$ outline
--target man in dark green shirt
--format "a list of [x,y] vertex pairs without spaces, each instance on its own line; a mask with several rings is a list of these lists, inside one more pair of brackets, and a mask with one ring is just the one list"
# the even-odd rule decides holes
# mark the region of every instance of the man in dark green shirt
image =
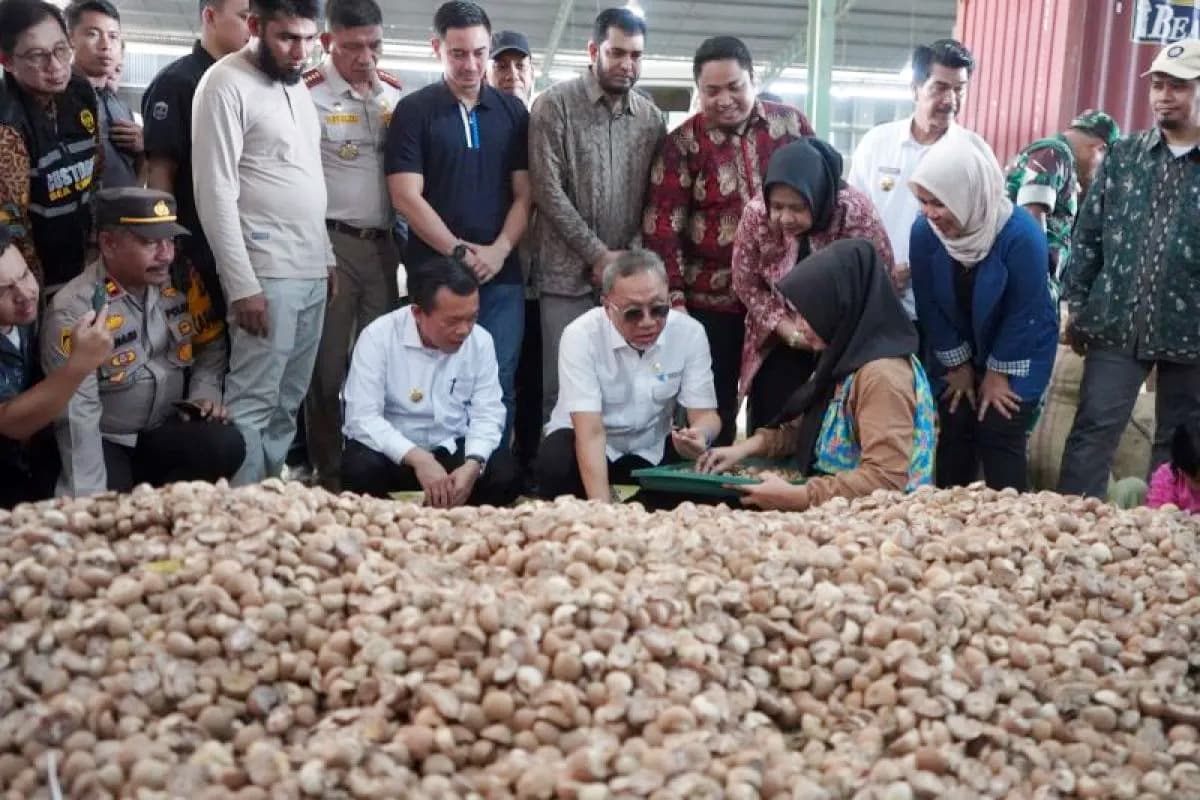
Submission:
[[1059,490],[1064,493],[1104,497],[1113,454],[1131,413],[1140,388],[1152,368],[1157,367],[1156,424],[1151,470],[1167,459],[1171,437],[1179,424],[1200,414],[1200,149],[1200,40],[1187,39],[1164,47],[1147,73],[1157,126],[1117,142],[1111,149],[1080,210],[1063,292],[1070,308],[1066,336],[1077,350],[1086,353],[1078,410],[1064,453]]

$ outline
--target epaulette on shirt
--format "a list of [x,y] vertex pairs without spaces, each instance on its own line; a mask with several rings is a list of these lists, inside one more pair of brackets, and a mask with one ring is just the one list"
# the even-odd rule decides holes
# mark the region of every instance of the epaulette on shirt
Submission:
[[399,78],[389,73],[382,70],[377,70],[377,75],[380,81],[389,85],[399,90],[403,90],[403,86]]
[[315,67],[304,72],[302,76],[305,84],[310,89],[322,83],[326,80],[324,73],[318,68]]

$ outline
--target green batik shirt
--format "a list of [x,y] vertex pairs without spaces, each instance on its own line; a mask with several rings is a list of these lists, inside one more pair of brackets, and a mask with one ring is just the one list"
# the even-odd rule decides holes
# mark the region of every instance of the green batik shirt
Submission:
[[1158,128],[1120,140],[1111,147],[1081,207],[1075,231],[1072,256],[1064,278],[1064,295],[1076,317],[1076,328],[1090,345],[1119,350],[1141,359],[1190,364],[1200,362],[1200,151],[1194,148],[1180,158],[1171,153]]
[[1049,271],[1052,276],[1058,276],[1065,265],[1070,253],[1073,226],[1077,215],[1079,186],[1073,152],[1064,137],[1060,134],[1055,137],[1037,140],[1026,147],[1016,156],[1007,174],[1007,195],[1015,205],[1038,204],[1047,207],[1046,230],[1050,262]]

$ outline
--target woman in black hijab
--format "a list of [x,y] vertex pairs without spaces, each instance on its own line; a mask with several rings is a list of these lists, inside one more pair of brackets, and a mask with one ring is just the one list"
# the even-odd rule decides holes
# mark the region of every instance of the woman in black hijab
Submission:
[[740,396],[749,396],[749,432],[774,420],[797,383],[805,380],[814,368],[816,357],[773,288],[799,261],[841,239],[865,239],[873,243],[887,269],[892,267],[892,255],[886,231],[869,198],[841,180],[843,164],[841,156],[831,145],[817,138],[803,138],[774,151],[766,169],[762,196],[746,204],[735,236],[732,260],[733,289],[747,309],[739,382]]
[[893,288],[887,272],[871,243],[861,240],[842,240],[805,259],[776,285],[818,357],[811,378],[795,389],[773,426],[758,430],[745,441],[704,453],[697,463],[700,472],[721,473],[748,456],[778,459],[794,456],[807,481],[804,485],[794,485],[769,475],[759,484],[735,487],[743,493],[743,505],[799,511],[837,496],[852,498],[866,495],[878,489],[909,490],[932,482],[936,406],[925,375],[917,359],[918,337]]

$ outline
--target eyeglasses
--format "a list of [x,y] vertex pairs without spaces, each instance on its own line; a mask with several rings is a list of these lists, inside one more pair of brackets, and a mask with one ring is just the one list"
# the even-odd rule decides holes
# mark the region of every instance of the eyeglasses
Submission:
[[73,58],[74,48],[66,43],[60,43],[51,50],[31,50],[21,54],[15,54],[15,57],[39,69],[47,69],[50,65],[52,58],[64,66],[70,66]]
[[631,324],[641,322],[646,316],[655,321],[665,320],[669,314],[670,306],[665,303],[658,303],[647,306],[641,305],[632,305],[624,308],[610,307],[620,315],[624,322]]

